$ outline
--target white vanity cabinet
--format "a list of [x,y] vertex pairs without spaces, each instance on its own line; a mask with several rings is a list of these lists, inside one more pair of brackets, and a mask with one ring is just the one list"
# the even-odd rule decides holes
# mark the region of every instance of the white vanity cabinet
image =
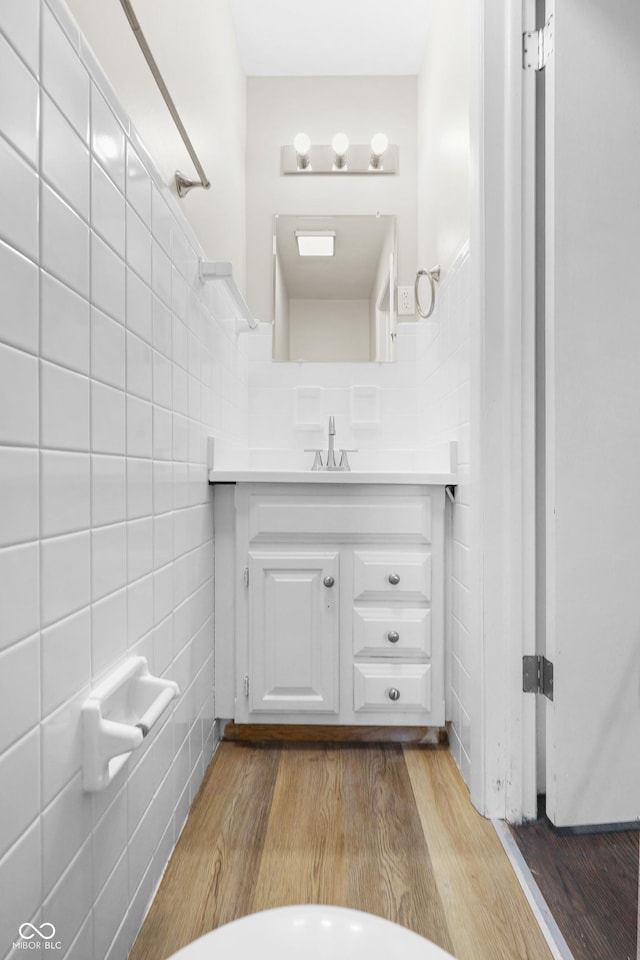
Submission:
[[304,713],[337,715],[339,707],[339,551],[301,550],[292,545],[290,549],[248,550],[248,581],[246,602],[248,622],[247,704],[249,712],[297,714]]
[[216,489],[216,516],[227,517],[234,506],[235,527],[216,531],[216,708],[220,716],[227,678],[234,692],[229,714],[239,723],[261,723],[401,725],[444,725],[444,486],[437,485],[316,483],[242,483]]

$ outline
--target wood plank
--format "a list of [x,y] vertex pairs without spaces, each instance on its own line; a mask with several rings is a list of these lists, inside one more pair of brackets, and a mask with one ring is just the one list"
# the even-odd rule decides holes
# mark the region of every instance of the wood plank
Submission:
[[552,913],[576,960],[635,960],[637,947],[639,840],[638,830],[602,833],[580,834],[557,831],[544,815],[535,822],[512,829],[516,841]]
[[328,903],[366,911],[400,923],[451,951],[451,939],[433,877],[427,850],[400,746],[314,746],[283,748],[281,763],[254,900],[255,910],[298,903]]
[[452,953],[461,960],[546,960],[551,954],[491,823],[474,810],[469,800],[467,789],[448,750],[426,751],[408,746],[403,749],[437,884],[453,942]]
[[210,930],[253,911],[253,895],[280,758],[280,748],[237,744],[218,748],[193,805],[188,819],[148,915],[128,960],[162,960]]
[[230,721],[225,727],[224,740],[229,741],[260,742],[309,742],[336,743],[340,742],[446,744],[448,740],[446,729],[432,726],[381,726],[308,724],[304,725],[290,724],[240,724]]
[[491,824],[472,810],[467,791],[446,748],[363,744],[265,744],[260,746],[229,742],[219,746],[129,960],[164,960],[186,944],[217,926],[256,911],[292,903],[328,903],[363,910],[398,922],[436,942],[461,960],[541,960],[551,957]]

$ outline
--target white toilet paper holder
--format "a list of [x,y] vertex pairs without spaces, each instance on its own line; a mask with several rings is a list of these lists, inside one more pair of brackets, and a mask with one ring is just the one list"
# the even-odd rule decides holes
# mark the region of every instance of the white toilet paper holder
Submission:
[[89,792],[103,790],[124,766],[131,754],[142,742],[168,705],[179,693],[179,687],[175,682],[150,675],[146,658],[141,656],[129,657],[120,665],[92,692],[81,708],[83,719],[83,789]]

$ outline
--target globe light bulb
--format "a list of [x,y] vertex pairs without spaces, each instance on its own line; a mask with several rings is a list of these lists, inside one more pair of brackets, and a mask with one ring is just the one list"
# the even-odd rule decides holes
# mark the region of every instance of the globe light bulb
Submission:
[[343,158],[349,148],[349,140],[345,133],[337,133],[333,138],[332,143],[332,147],[336,155]]
[[298,155],[305,155],[309,152],[311,144],[309,136],[305,133],[298,133],[294,139],[293,145],[295,150]]
[[310,152],[311,142],[309,137],[306,133],[300,132],[295,136],[293,144],[296,156],[296,165],[298,170],[310,170]]
[[388,146],[388,139],[386,135],[380,132],[374,135],[371,141],[371,150],[373,155],[380,157],[386,150]]
[[333,137],[332,144],[332,148],[334,152],[333,170],[342,170],[346,168],[346,156],[349,145],[348,137],[343,133],[338,133]]

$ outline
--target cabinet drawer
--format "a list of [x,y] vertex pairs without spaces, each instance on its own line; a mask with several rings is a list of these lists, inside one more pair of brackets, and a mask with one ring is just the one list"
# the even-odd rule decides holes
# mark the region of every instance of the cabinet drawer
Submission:
[[393,664],[359,663],[354,665],[354,713],[374,712],[395,713],[431,711],[431,664]]
[[404,600],[427,601],[431,599],[431,555],[427,551],[415,554],[386,552],[382,553],[358,552],[354,553],[354,600],[378,598],[388,600],[395,598]]
[[355,656],[370,656],[428,658],[431,653],[431,612],[429,608],[381,607],[355,607],[353,614],[353,651]]
[[313,536],[315,542],[367,540],[390,541],[421,544],[431,542],[432,507],[431,497],[412,494],[389,496],[340,493],[329,494],[326,490],[320,493],[276,496],[263,493],[252,494],[249,499],[249,538],[253,542],[302,540]]

